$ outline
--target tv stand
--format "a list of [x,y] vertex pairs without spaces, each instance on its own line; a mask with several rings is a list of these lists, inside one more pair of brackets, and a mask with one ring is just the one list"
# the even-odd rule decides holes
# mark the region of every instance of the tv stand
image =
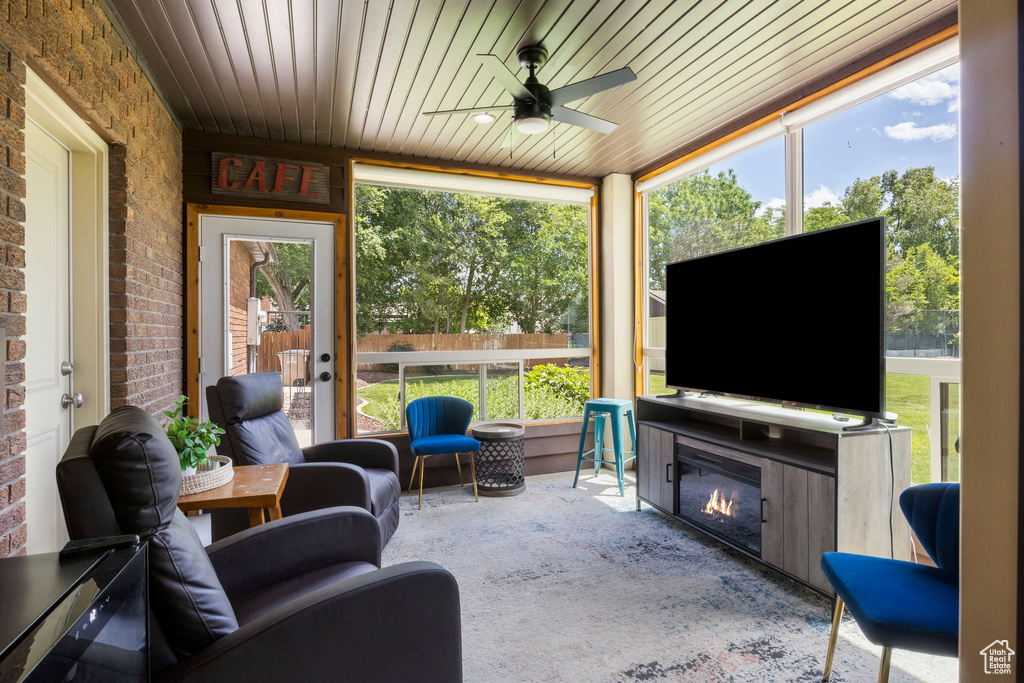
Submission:
[[723,397],[707,400],[693,396],[637,396],[635,415],[638,427],[637,462],[637,507],[642,500],[671,517],[820,592],[834,594],[819,566],[821,554],[831,550],[910,560],[911,532],[899,508],[899,494],[910,485],[911,429],[873,422],[850,429],[830,415]]

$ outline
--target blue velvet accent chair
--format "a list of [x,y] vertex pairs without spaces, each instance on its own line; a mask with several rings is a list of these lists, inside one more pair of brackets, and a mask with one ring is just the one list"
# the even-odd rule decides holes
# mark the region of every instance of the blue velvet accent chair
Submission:
[[936,567],[896,560],[836,552],[823,553],[821,567],[837,594],[823,680],[829,680],[844,605],[848,608],[869,641],[883,647],[878,682],[888,681],[892,648],[953,657],[958,656],[959,578],[959,530],[960,484],[936,483],[911,487],[900,495],[900,508]]
[[454,453],[461,486],[463,482],[459,457],[461,453],[469,453],[472,479],[475,499],[479,502],[475,469],[475,453],[481,449],[479,441],[466,435],[473,415],[473,405],[468,401],[455,397],[426,397],[411,401],[406,408],[406,419],[410,440],[410,447],[415,459],[408,491],[411,491],[419,468],[419,509],[422,509],[422,498],[425,460],[432,455]]

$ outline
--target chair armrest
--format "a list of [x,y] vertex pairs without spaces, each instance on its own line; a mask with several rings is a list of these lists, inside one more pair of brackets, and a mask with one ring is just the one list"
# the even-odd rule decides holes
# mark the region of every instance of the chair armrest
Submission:
[[169,681],[221,682],[231,680],[252,680],[285,682],[342,680],[358,682],[401,681],[462,682],[461,622],[458,586],[452,574],[431,562],[409,562],[351,578],[319,589],[278,608],[245,625],[187,659],[161,672],[154,680]]
[[208,556],[229,599],[240,597],[280,581],[324,567],[345,562],[362,561],[380,566],[380,528],[374,516],[364,509],[352,507],[333,507],[326,509],[303,513],[260,525],[230,536],[207,547]]
[[397,447],[387,441],[376,439],[345,439],[325,442],[306,447],[302,449],[307,462],[345,462],[365,468],[384,469],[399,474],[399,463]]
[[367,510],[371,510],[370,484],[366,472],[360,467],[348,463],[329,462],[289,464],[288,478],[281,499],[282,513],[287,516],[338,506],[356,506]]

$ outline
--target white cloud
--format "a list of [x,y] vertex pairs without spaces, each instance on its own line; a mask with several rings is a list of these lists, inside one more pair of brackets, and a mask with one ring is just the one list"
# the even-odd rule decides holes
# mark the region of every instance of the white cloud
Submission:
[[957,136],[957,125],[952,123],[945,123],[928,126],[920,126],[915,122],[908,121],[891,126],[884,126],[884,132],[887,137],[905,142],[912,141],[930,140],[936,142],[952,139]]
[[929,75],[889,92],[889,96],[897,100],[908,101],[916,105],[931,106],[950,101],[949,107],[958,106],[959,94],[959,76],[958,72],[948,69]]
[[762,216],[770,209],[781,209],[785,207],[785,200],[782,198],[772,197],[769,201],[763,204],[758,210],[757,215]]
[[824,185],[819,185],[818,189],[812,191],[804,196],[804,208],[807,209],[820,207],[827,203],[837,206],[840,202],[838,195],[831,189]]

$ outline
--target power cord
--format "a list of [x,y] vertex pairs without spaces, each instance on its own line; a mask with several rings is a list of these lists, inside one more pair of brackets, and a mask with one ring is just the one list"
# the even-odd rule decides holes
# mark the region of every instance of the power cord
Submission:
[[895,501],[895,481],[894,464],[893,445],[891,433],[888,423],[879,421],[886,430],[888,438],[889,450],[888,449],[890,476],[891,480],[890,491],[889,520],[890,542],[890,555],[891,559],[895,559],[894,554],[894,537],[893,514],[893,508]]

